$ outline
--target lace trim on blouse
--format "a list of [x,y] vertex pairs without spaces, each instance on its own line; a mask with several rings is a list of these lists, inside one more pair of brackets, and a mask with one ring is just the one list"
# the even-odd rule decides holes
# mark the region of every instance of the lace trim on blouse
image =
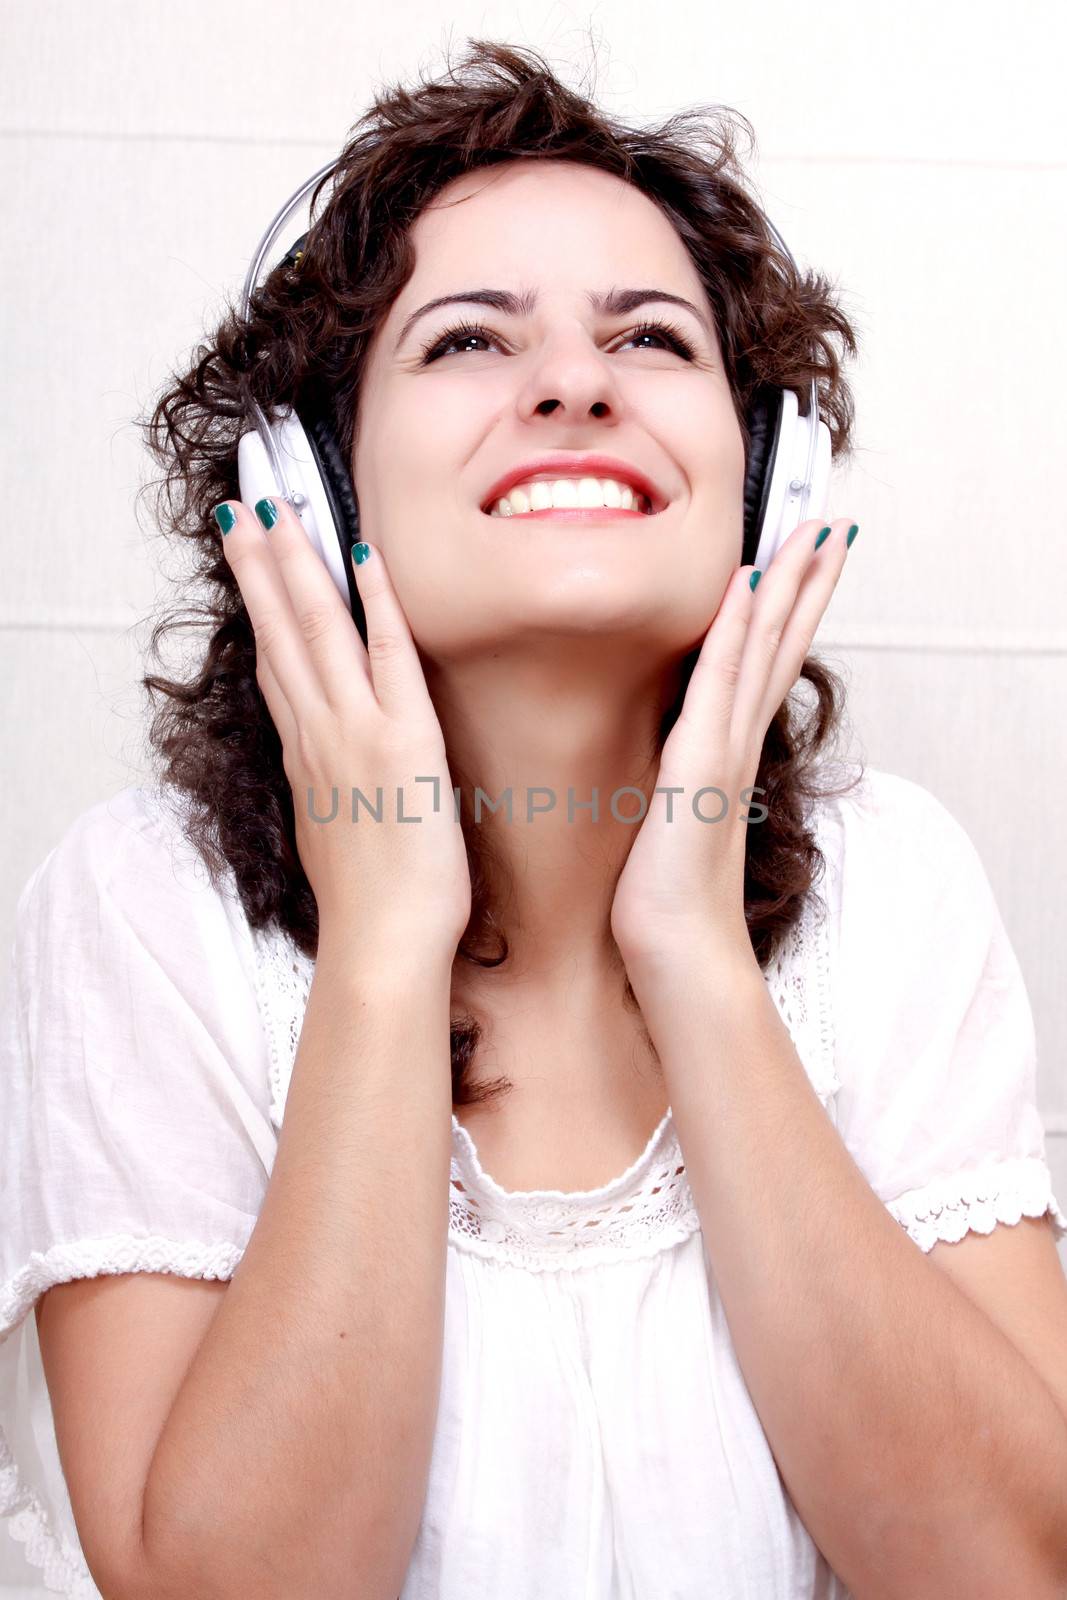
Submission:
[[[670,1108],[640,1154],[626,1171],[596,1190],[504,1190],[482,1167],[472,1138],[453,1113],[448,1240],[454,1248],[531,1270],[569,1269],[653,1253],[681,1242],[700,1226]],[[828,1107],[838,1087],[829,996],[829,960],[826,906],[814,890],[786,942],[764,977],[820,1100]],[[257,992],[267,1035],[271,1072],[272,1120],[279,1129],[315,966],[280,929],[254,933]]]
[[887,1209],[926,1253],[939,1241],[958,1242],[970,1229],[981,1234],[990,1234],[998,1223],[1017,1224],[1022,1216],[1041,1217],[1050,1212],[1057,1239],[1067,1234],[1067,1218],[1051,1192],[1051,1174],[1046,1164],[1036,1157],[1014,1157],[988,1162],[972,1170],[944,1175],[887,1203]]
[[505,1190],[483,1169],[468,1131],[453,1117],[449,1234],[452,1244],[469,1252],[529,1269],[572,1268],[657,1252],[679,1242],[700,1227],[669,1108],[641,1153],[625,1172],[596,1190]]

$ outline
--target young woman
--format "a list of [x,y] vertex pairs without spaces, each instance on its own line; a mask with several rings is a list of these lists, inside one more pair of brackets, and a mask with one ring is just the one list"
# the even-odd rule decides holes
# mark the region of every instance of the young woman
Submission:
[[[854,333],[823,278],[794,271],[744,184],[728,117],[628,130],[559,83],[532,53],[477,44],[457,74],[380,98],[344,150],[330,198],[297,259],[281,264],[159,403],[149,436],[167,469],[169,525],[194,551],[211,634],[190,677],[145,679],[167,702],[153,724],[162,777],[86,812],[37,869],[21,895],[5,1071],[4,1359],[25,1343],[28,1378],[4,1368],[10,1529],[53,1592],[127,1597],[679,1600],[1057,1593],[1067,1566],[1067,1386],[1060,1361],[1067,1295],[1053,1243],[1067,1229],[1045,1163],[1027,995],[981,864],[961,826],[919,785],[828,760],[843,709],[836,679],[808,653],[858,528],[853,517],[801,521],[762,575],[744,558],[751,402],[761,384],[818,393],[839,458],[850,445],[852,402],[833,341],[855,354]],[[358,626],[285,499],[240,502],[236,456],[250,398],[328,417],[358,502]]]

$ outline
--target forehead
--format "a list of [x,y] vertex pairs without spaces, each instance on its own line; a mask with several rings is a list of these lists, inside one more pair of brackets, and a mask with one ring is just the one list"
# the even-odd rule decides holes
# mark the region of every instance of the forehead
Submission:
[[577,272],[581,288],[607,288],[613,283],[654,281],[681,292],[700,291],[700,278],[675,228],[651,198],[613,174],[574,162],[536,159],[513,161],[462,175],[443,188],[422,212],[411,229],[417,267],[401,298],[415,297],[433,279],[462,271],[464,283],[474,267],[481,282],[527,279],[564,281]]

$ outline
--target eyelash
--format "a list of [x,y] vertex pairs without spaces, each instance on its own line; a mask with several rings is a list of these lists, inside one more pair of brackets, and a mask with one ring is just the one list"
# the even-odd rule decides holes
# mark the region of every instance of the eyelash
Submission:
[[[463,338],[477,337],[487,342],[495,342],[495,336],[482,325],[465,321],[448,329],[422,346],[421,355],[423,365],[441,356],[451,343]],[[647,334],[655,334],[664,336],[686,360],[693,360],[695,353],[693,345],[681,330],[674,324],[664,321],[646,321],[631,330],[627,337],[630,341]]]

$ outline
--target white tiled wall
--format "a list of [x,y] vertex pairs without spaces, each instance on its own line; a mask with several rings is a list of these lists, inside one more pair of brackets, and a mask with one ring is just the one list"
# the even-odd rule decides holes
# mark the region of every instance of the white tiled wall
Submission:
[[190,350],[225,294],[238,290],[250,252],[283,198],[335,153],[376,86],[440,65],[442,48],[473,35],[538,46],[576,80],[596,41],[598,97],[620,116],[646,121],[695,102],[732,104],[752,119],[760,146],[752,162],[768,210],[798,257],[826,269],[843,288],[863,341],[855,372],[859,446],[831,509],[855,512],[862,530],[823,628],[823,646],[850,673],[856,742],[868,761],[929,786],[967,826],[987,866],[1031,991],[1039,1033],[1041,1102],[1058,1193],[1067,1204],[1067,993],[1059,896],[1066,877],[1064,701],[1067,696],[1067,531],[1059,480],[1067,355],[1061,272],[1067,249],[1067,125],[1060,110],[1067,10],[1054,1],[863,4],[660,0],[553,6],[453,2],[447,23],[432,0],[372,8],[331,0],[185,0],[176,8],[113,0],[5,2],[0,144],[8,214],[3,276],[4,581],[0,587],[0,685],[6,745],[0,931],[7,949],[16,895],[34,865],[78,812],[146,771],[138,675],[161,551],[132,499],[145,467],[131,421]]

